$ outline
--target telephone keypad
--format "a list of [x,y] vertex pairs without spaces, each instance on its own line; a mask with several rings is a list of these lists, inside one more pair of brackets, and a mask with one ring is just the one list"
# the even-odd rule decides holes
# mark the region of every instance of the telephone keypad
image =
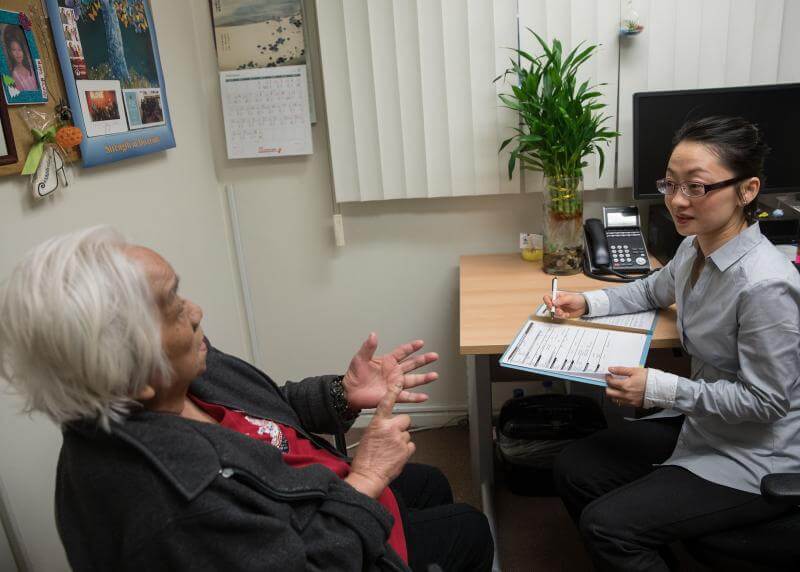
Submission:
[[647,255],[640,230],[613,230],[607,229],[606,234],[609,245],[612,263],[612,267],[622,269],[632,269],[647,266]]

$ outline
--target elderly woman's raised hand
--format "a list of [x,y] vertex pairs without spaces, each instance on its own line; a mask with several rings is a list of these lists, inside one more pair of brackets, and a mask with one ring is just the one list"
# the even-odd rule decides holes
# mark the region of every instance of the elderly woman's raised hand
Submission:
[[378,405],[374,416],[361,440],[351,466],[351,471],[345,480],[360,492],[376,499],[382,492],[400,473],[415,449],[415,444],[411,442],[408,430],[411,420],[408,415],[392,416],[392,409],[402,391],[402,386],[396,384],[388,390]]
[[356,410],[375,407],[391,387],[400,386],[400,392],[397,397],[397,403],[412,403],[423,402],[429,398],[425,393],[411,393],[408,389],[429,383],[437,379],[439,374],[432,372],[415,374],[409,373],[438,359],[438,354],[431,352],[420,355],[413,355],[425,345],[421,339],[397,346],[391,353],[380,356],[374,356],[378,344],[377,335],[372,332],[351,361],[343,382],[350,408]]

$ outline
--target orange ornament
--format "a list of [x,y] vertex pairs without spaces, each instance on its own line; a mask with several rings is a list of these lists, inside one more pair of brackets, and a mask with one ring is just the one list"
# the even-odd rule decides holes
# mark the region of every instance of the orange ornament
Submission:
[[57,131],[55,137],[56,143],[64,149],[68,149],[79,145],[83,138],[83,134],[79,128],[74,126],[64,126]]

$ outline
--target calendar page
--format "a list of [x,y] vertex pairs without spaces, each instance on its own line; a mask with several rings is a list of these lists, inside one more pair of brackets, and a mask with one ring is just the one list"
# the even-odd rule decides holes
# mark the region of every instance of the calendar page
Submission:
[[313,152],[305,65],[299,65],[220,72],[221,92],[228,155],[230,159],[311,154]]

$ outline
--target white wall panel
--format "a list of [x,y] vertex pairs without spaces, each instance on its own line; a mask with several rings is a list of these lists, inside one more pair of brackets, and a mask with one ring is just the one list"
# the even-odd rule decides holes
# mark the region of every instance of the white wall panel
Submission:
[[405,192],[404,149],[402,135],[401,108],[399,97],[398,72],[395,36],[393,3],[366,2],[373,78],[377,133],[378,137],[382,192],[383,198],[390,199],[404,198]]
[[373,200],[382,198],[383,192],[376,103],[375,84],[373,69],[367,0],[342,0],[344,28],[343,32],[347,54],[347,63],[355,140],[355,147],[361,200]]
[[797,63],[800,47],[797,39],[800,26],[800,2],[791,0],[634,0],[633,5],[645,27],[643,34],[620,40],[620,102],[619,111],[621,136],[619,142],[618,187],[632,186],[633,163],[632,152],[633,111],[632,106],[633,94],[640,91],[707,88],[800,81],[800,67]]
[[325,102],[327,109],[328,127],[331,161],[336,194],[343,201],[360,200],[360,185],[358,171],[358,156],[356,152],[356,145],[346,40],[343,32],[344,26],[344,10],[341,2],[327,1],[318,3],[317,12],[319,20],[331,24],[319,27],[320,43],[326,47],[321,52],[322,73],[324,78]]
[[780,82],[796,82],[800,81],[800,2],[796,1],[784,2],[784,8],[781,39],[781,46],[779,60],[778,78]]
[[425,130],[423,111],[419,32],[417,2],[413,0],[393,0],[395,35],[398,85],[405,178],[405,190],[407,198],[419,198],[428,196],[428,187]]
[[[516,120],[516,115],[498,110],[497,87],[492,82],[498,71],[498,56],[505,46],[516,46],[515,0],[328,0],[319,3],[318,17],[326,98],[329,111],[329,134],[336,196],[338,202],[519,192],[519,179],[503,181],[508,153],[498,154],[499,143]],[[326,73],[326,69],[347,70],[343,73]]]
[[498,133],[497,116],[493,111],[499,103],[494,85],[492,81],[495,76],[495,33],[494,10],[492,5],[482,0],[469,0],[467,4],[468,34],[469,65],[471,102],[472,141],[471,139],[474,171],[473,194],[497,194],[500,190],[498,171],[501,160],[498,156]]
[[[473,114],[470,73],[470,51],[469,22],[467,12],[467,3],[462,0],[441,0],[442,29],[445,97],[447,102],[447,120],[450,137],[450,160],[452,176],[450,195],[475,195],[474,164],[475,158],[473,146],[474,131],[472,122]],[[492,78],[488,75],[483,79],[488,83]]]
[[[509,48],[517,47],[518,25],[516,0],[494,0],[493,5],[493,28],[495,32],[494,44],[496,45],[494,52],[495,67],[493,77],[501,76],[508,67],[513,53]],[[499,161],[497,165],[498,193],[519,193],[521,181],[518,166],[514,171],[510,180],[507,167],[510,155],[510,146],[499,153]],[[497,98],[494,104],[496,112],[494,116],[497,129],[497,136],[495,149],[499,149],[502,142],[513,135],[513,127],[517,124],[518,116],[515,112],[502,106]],[[502,79],[494,82],[495,97],[506,90],[506,86]]]
[[[756,84],[773,83],[778,80],[778,72],[781,42],[781,35],[784,6],[788,3],[797,3],[797,0],[758,0],[754,26],[751,83]],[[791,32],[792,35],[797,35],[800,21],[795,21],[795,26]],[[800,57],[800,53],[795,53],[795,58]]]

